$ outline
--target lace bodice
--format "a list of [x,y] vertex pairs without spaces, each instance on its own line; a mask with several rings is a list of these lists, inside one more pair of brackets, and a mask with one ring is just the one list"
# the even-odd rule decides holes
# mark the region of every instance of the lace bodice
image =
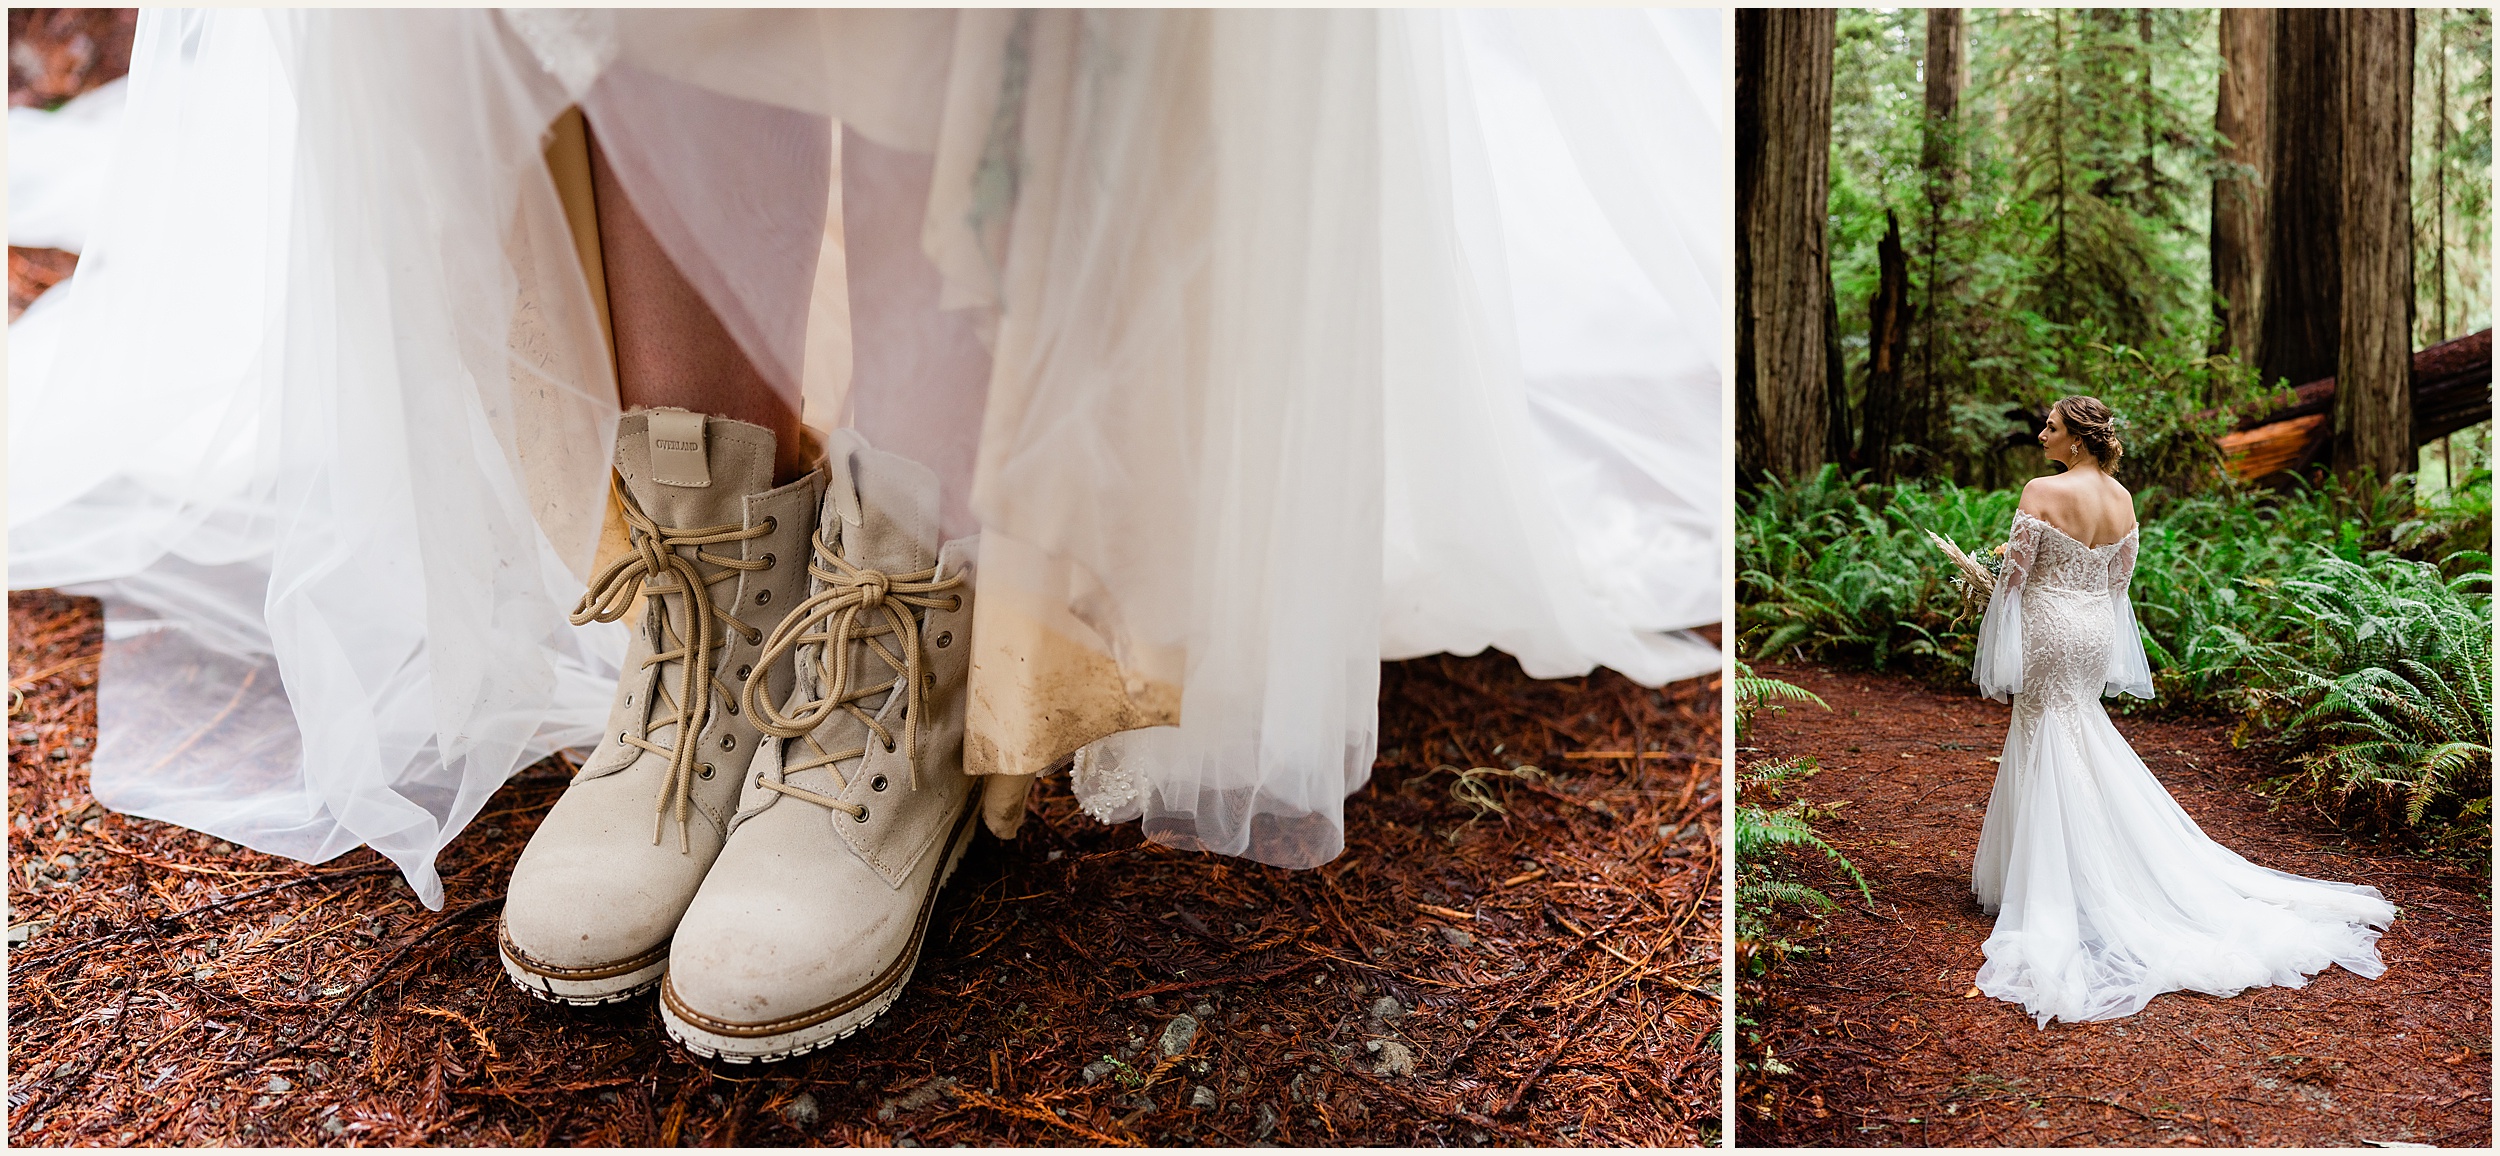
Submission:
[[2016,510],[2006,556],[2005,580],[2008,585],[2122,596],[2135,566],[2138,534],[2132,527],[2120,541],[2090,548],[2027,511]]
[[2035,709],[2049,698],[2079,703],[2122,692],[2151,698],[2150,678],[2128,595],[2138,549],[2138,533],[2132,529],[2117,542],[2090,548],[2035,515],[2018,510],[2013,517],[2002,573],[1982,626],[1974,677],[1988,696],[2003,699],[2028,694]]

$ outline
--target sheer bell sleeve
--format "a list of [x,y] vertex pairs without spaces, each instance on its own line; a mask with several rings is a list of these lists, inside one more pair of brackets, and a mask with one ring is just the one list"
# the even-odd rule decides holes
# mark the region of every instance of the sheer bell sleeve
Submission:
[[2023,690],[2022,602],[2024,587],[2036,553],[2042,522],[2017,510],[2004,551],[2003,567],[1979,627],[1972,675],[1984,696],[2004,703]]
[[2149,666],[2129,592],[2138,552],[2137,532],[2131,531],[2115,552],[2109,574],[2113,622],[2111,655],[2103,696],[2129,695],[2145,699],[2155,698]]

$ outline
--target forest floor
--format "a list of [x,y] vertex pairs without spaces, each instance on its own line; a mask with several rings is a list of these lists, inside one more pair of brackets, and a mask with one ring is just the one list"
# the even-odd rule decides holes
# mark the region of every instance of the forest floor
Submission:
[[[1318,870],[1295,872],[1160,846],[1083,816],[1061,782],[1041,783],[1019,840],[978,840],[940,902],[937,934],[902,1000],[866,1030],[808,1058],[759,1068],[710,1066],[669,1041],[648,998],[602,1009],[559,1008],[524,997],[502,977],[492,940],[503,881],[569,774],[555,759],[519,773],[441,856],[447,907],[429,912],[369,849],[311,868],[162,823],[107,813],[88,793],[102,627],[95,603],[37,591],[9,596],[8,1140],[14,1145],[749,1144],[1695,1145],[1719,1136],[1719,679],[1647,690],[1613,674],[1539,682],[1500,654],[1388,664],[1383,671],[1380,749],[1373,782],[1346,802],[1346,853]],[[11,9],[11,105],[49,106],[121,75],[130,56],[133,10]],[[75,267],[67,252],[10,249],[10,318]]]
[[1811,755],[1822,769],[1793,794],[1838,811],[1816,827],[1864,873],[1874,890],[1871,906],[1819,856],[1800,855],[1798,876],[1843,903],[1798,943],[1813,949],[1748,986],[1757,1025],[1739,1027],[1745,1061],[1768,1057],[1790,1073],[1741,1080],[1739,1141],[1749,1145],[2089,1146],[2488,1145],[2491,1140],[2491,911],[2487,878],[2448,864],[2350,838],[2305,810],[2280,806],[2253,787],[2283,770],[2230,745],[2227,722],[2117,717],[2118,727],[2184,809],[2216,840],[2265,867],[2378,887],[2402,912],[2379,945],[2388,972],[2375,982],[2332,968],[2303,989],[2259,988],[2230,999],[2170,992],[2126,1020],[2038,1027],[2019,1007],[1972,993],[1991,921],[1968,892],[1969,872],[2011,709],[1968,690],[1942,691],[1907,677],[1769,663],[1756,671],[1817,693],[1831,709],[1796,703],[1757,715],[1741,764]]
[[[50,108],[127,74],[137,23],[137,9],[47,9],[13,8],[8,11],[9,107]],[[11,246],[9,250],[8,319],[13,322],[35,298],[71,274],[77,256],[60,250]]]
[[[1696,1145],[1719,1134],[1718,678],[1647,689],[1606,671],[1583,679],[1529,680],[1507,656],[1422,659],[1383,667],[1381,756],[1371,784],[1347,800],[1347,851],[1320,869],[1296,872],[1158,845],[1084,817],[1059,781],[1037,786],[1024,834],[1009,844],[982,837],[941,899],[934,940],[901,1002],[858,1035],[806,1058],[761,1068],[713,1066],[668,1039],[648,997],[603,1010],[559,1007],[527,998],[501,976],[493,938],[501,889],[522,846],[567,782],[555,760],[518,774],[442,856],[446,908],[426,911],[385,861],[366,849],[313,868],[100,807],[87,792],[101,626],[95,602],[31,591],[10,595],[8,1138],[13,1145],[736,1144]],[[1550,775],[1455,772],[1526,762]]]

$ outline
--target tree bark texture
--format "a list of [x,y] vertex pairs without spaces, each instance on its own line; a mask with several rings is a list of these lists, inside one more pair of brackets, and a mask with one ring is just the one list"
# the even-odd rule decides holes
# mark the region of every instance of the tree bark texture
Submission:
[[2296,387],[2337,373],[2341,318],[2342,108],[2340,78],[2342,13],[2324,9],[2279,9],[2276,20],[2266,113],[2270,126],[2269,189],[2265,203],[2267,241],[2260,298],[2258,365],[2267,386],[2283,380]]
[[1897,218],[1887,210],[1887,232],[1878,245],[1879,281],[1869,304],[1869,358],[1861,411],[1857,459],[1872,470],[1876,482],[1890,483],[1897,475],[1892,448],[1904,439],[1915,412],[1903,387],[1904,365],[1909,347],[1912,311],[1909,301],[1908,263]]
[[1826,428],[1823,443],[1823,460],[1842,462],[1844,469],[1852,469],[1864,464],[1850,460],[1855,442],[1854,424],[1851,419],[1845,373],[1845,356],[1840,338],[1840,324],[1836,293],[1827,252],[1823,274],[1824,327],[1824,394],[1826,401]]
[[[1740,434],[1751,434],[1753,459],[1739,464],[1748,475],[1765,471],[1787,480],[1810,476],[1824,463],[1829,432],[1826,276],[1830,109],[1836,14],[1832,9],[1746,9],[1738,11],[1738,206]],[[1740,458],[1749,448],[1740,436]]]
[[2367,469],[2383,479],[2411,470],[2413,454],[2410,385],[2413,279],[2409,168],[2415,18],[2410,9],[2345,9],[2336,14],[2343,20],[2341,254],[2342,282],[2333,464],[2338,473]]
[[[1956,275],[1945,268],[1941,255],[1947,205],[1951,204],[1962,169],[1965,132],[1960,110],[1970,71],[1967,21],[1961,8],[1939,8],[1926,11],[1925,104],[1921,159],[1927,214],[1922,239],[1925,268],[1920,308],[1904,310],[1917,314],[1921,329],[1916,338],[1916,368],[1903,370],[1898,379],[1899,413],[1884,415],[1890,442],[1871,442],[1880,447],[1899,443],[1902,431],[1917,431],[1914,441],[1932,445],[1939,437],[1944,406],[1938,396],[1943,388],[1936,366],[1939,342],[1936,305],[1939,295],[1950,300]],[[1888,452],[1880,451],[1873,463],[1878,475],[1888,481],[1896,476]]]
[[2276,15],[2273,10],[2224,8],[2219,13],[2219,46],[2224,68],[2217,90],[2215,129],[2225,142],[2221,158],[2235,168],[2214,182],[2211,201],[2210,266],[2217,324],[2214,352],[2230,352],[2247,359],[2258,351],[2266,248],[2266,203],[2272,156],[2269,146],[2268,87]]
[[2141,146],[2139,158],[2139,175],[2148,207],[2157,201],[2161,181],[2157,162],[2156,139],[2157,103],[2153,69],[2154,49],[2153,9],[2137,8],[2136,13],[2138,49]]
[[1925,128],[1922,138],[1921,167],[1934,179],[1948,174],[1955,165],[1959,134],[1954,127],[1968,74],[1967,31],[1962,8],[1930,9],[1926,11],[1925,90]]
[[1737,478],[1746,486],[1768,473],[1768,453],[1757,396],[1753,346],[1752,259],[1749,246],[1754,194],[1759,179],[1761,143],[1760,91],[1765,10],[1740,8],[1735,14],[1735,47],[1733,64],[1736,192],[1734,204],[1734,297],[1735,347],[1734,387]]

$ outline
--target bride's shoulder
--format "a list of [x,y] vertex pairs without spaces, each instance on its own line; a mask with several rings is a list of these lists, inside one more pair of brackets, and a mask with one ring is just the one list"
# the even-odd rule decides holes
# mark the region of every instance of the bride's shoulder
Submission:
[[2023,487],[2017,506],[2017,512],[2041,519],[2052,517],[2070,501],[2070,494],[2060,475],[2045,475],[2028,480]]
[[2135,525],[2133,495],[2130,489],[2117,479],[2103,475],[2103,479],[2106,483],[2105,497],[2111,502],[2113,515],[2123,513],[2121,519],[2131,527]]

